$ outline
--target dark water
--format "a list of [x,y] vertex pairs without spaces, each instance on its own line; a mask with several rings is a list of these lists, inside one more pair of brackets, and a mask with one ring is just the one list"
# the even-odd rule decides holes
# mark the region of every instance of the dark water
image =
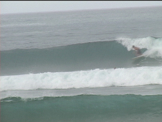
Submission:
[[132,52],[128,52],[122,45],[117,43],[118,42],[111,41],[113,42],[99,42],[80,44],[71,45],[67,46],[57,47],[45,49],[19,49],[10,51],[2,51],[0,56],[4,57],[1,59],[1,70],[2,68],[1,74],[8,74],[35,73],[51,71],[50,72],[56,71],[54,72],[60,71],[85,70],[89,69],[102,68],[124,67],[128,67],[133,66],[131,58],[134,56],[133,51]]
[[[107,68],[124,68],[133,67],[141,61],[136,60],[138,61],[134,62],[131,58],[135,57],[134,51],[128,51],[124,46],[119,43],[115,41],[111,41],[107,42],[92,42],[81,44],[77,44],[65,46],[41,49],[18,49],[6,51],[1,51],[1,57],[3,57],[1,60],[1,75],[7,75],[33,73],[54,72],[71,71],[82,70],[86,70],[98,68],[102,69]],[[144,65],[161,65],[161,60],[153,59],[155,58],[144,57],[139,59],[144,62],[140,65],[146,66]],[[145,52],[146,50],[147,49],[143,49],[140,51]]]

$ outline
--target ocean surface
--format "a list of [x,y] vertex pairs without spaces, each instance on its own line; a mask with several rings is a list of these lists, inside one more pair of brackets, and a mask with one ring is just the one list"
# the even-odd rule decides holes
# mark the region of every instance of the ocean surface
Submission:
[[[162,7],[149,7],[147,8],[136,8],[118,9],[96,10],[74,11],[60,12],[38,13],[14,14],[7,14],[1,15],[1,44],[0,53],[1,57],[0,76],[0,121],[3,122],[162,122],[162,25]],[[132,50],[132,45],[138,46],[143,54],[143,57],[135,60],[136,55],[134,50]]]

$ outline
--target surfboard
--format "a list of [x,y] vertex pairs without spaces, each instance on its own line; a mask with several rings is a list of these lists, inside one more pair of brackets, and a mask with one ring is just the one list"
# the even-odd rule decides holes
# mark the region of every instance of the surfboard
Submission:
[[132,58],[133,62],[132,63],[137,65],[137,66],[141,65],[139,63],[143,60],[145,56],[143,55],[142,55]]
[[144,55],[142,55],[132,58],[134,60],[139,59],[144,57]]

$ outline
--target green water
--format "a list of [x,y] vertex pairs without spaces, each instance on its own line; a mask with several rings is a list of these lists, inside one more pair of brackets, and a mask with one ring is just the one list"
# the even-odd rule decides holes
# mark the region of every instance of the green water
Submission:
[[158,122],[162,121],[162,95],[156,95],[152,96],[150,95],[146,96],[134,95],[117,95],[103,96],[79,95],[81,96],[67,97],[46,98],[31,100],[33,99],[23,100],[17,98],[13,98],[3,99],[1,102],[1,122],[57,122],[89,122],[93,121],[98,122],[118,122],[116,121],[124,122],[131,121],[136,122],[140,121],[145,122],[153,120],[154,122]]

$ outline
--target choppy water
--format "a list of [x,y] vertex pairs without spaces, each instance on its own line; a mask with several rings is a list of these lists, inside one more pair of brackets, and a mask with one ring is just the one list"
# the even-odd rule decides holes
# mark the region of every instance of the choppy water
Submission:
[[[33,122],[37,121],[46,122],[74,122],[78,122],[83,121],[88,122],[92,121],[101,122],[125,122],[129,121],[138,122],[138,121],[145,122],[161,122],[162,120],[162,69],[162,30],[160,25],[162,24],[162,7],[154,8],[119,9],[109,10],[78,11],[70,12],[62,12],[44,13],[24,14],[2,15],[1,20],[1,83],[0,87],[1,95],[1,122]],[[135,56],[134,50],[132,50],[132,45],[140,47],[144,57],[138,60],[132,60]]]

